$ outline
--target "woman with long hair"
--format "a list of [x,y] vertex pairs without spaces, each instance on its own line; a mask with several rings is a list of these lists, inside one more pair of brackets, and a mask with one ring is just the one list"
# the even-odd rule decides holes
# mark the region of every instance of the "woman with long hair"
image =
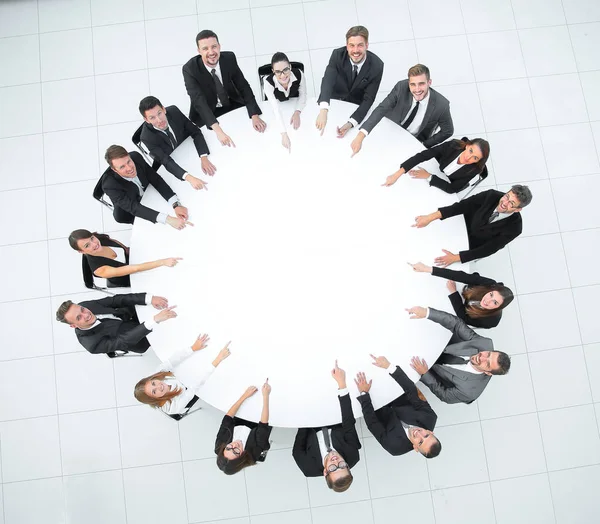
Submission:
[[93,233],[85,229],[73,230],[68,238],[69,246],[84,256],[94,276],[100,278],[105,278],[110,287],[130,287],[130,279],[129,275],[163,266],[172,267],[176,265],[181,258],[167,258],[139,264],[129,264],[129,248],[118,241],[105,234]]
[[[425,150],[404,161],[398,171],[387,177],[384,186],[392,186],[406,171],[413,179],[427,179],[430,185],[438,188],[448,193],[457,193],[467,186],[471,179],[478,175],[482,174],[484,179],[487,175],[487,169],[485,165],[489,156],[490,148],[489,144],[486,140],[479,138],[470,140],[464,136],[461,140],[454,139]],[[420,168],[414,169],[419,163],[424,162],[433,158],[438,162],[440,169],[448,178],[449,182]]]
[[[447,287],[450,292],[449,298],[457,316],[473,327],[484,328],[492,328],[498,325],[502,316],[502,310],[510,304],[514,298],[513,292],[501,282],[497,282],[493,279],[481,276],[477,273],[472,274],[438,267],[432,267],[419,262],[414,264],[409,263],[415,272],[423,272],[448,279]],[[460,295],[457,290],[456,281],[466,284]]]
[[218,354],[210,366],[203,370],[201,374],[191,383],[185,385],[176,378],[172,371],[176,366],[196,352],[206,348],[209,340],[208,335],[204,334],[199,336],[191,347],[185,348],[177,352],[168,360],[161,365],[155,374],[139,380],[134,389],[134,396],[140,402],[161,410],[172,417],[186,412],[198,398],[196,391],[210,376],[219,364],[230,355],[229,341]]
[[264,462],[266,454],[270,447],[269,438],[272,428],[268,423],[269,415],[269,399],[271,388],[267,379],[262,387],[263,405],[259,424],[251,422],[235,417],[237,412],[245,400],[249,398],[257,392],[257,388],[253,386],[247,388],[241,396],[225,415],[223,419],[216,438],[215,445],[216,462],[219,469],[228,475],[232,475],[249,466],[253,466],[258,462]]

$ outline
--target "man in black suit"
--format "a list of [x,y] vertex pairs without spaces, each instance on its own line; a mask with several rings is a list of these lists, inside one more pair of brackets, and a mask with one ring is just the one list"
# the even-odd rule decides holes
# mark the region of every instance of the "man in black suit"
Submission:
[[326,126],[329,104],[332,98],[360,105],[344,125],[336,128],[338,138],[342,138],[351,128],[356,126],[363,120],[373,103],[378,91],[382,79],[384,64],[379,57],[368,50],[368,43],[369,31],[363,26],[353,26],[346,32],[346,46],[336,49],[332,53],[322,81],[320,94],[318,101],[321,109],[316,121],[316,127],[323,133]]
[[211,176],[216,172],[216,167],[208,160],[209,149],[200,129],[194,124],[175,106],[163,107],[159,99],[152,96],[148,96],[140,101],[139,110],[145,121],[142,126],[141,137],[142,142],[147,146],[152,157],[157,160],[172,174],[177,178],[189,182],[192,187],[197,190],[205,188],[206,183],[200,179],[193,176],[174,161],[170,156],[174,149],[186,139],[191,136],[201,161],[202,172]]
[[[151,296],[146,293],[117,295],[97,300],[91,300],[76,304],[69,300],[62,303],[56,313],[56,319],[74,328],[79,343],[89,352],[93,354],[105,353],[114,356],[115,351],[123,351],[143,353],[151,346],[146,338],[156,325],[178,315],[172,309],[176,306],[169,307],[167,299],[159,296]],[[161,310],[153,319],[140,324],[135,309],[135,305],[151,305],[155,308]]]
[[450,404],[457,403],[471,403],[478,398],[487,386],[492,375],[504,375],[508,373],[511,363],[510,358],[506,353],[494,350],[492,339],[480,336],[474,331],[461,319],[454,315],[431,308],[417,307],[406,309],[413,319],[421,319],[426,318],[441,325],[453,333],[451,340],[431,369],[424,360],[414,356],[410,366],[421,375],[421,381],[442,401]]
[[421,228],[438,219],[442,220],[459,215],[464,215],[469,241],[469,249],[455,254],[443,248],[445,255],[435,258],[436,266],[445,267],[457,262],[464,263],[486,257],[500,250],[522,232],[522,220],[519,212],[532,201],[532,194],[527,186],[519,185],[513,185],[510,191],[504,194],[499,191],[492,189],[480,193],[459,201],[452,205],[440,208],[436,212],[426,215],[416,217],[414,227]]
[[[111,200],[114,206],[113,215],[117,222],[133,224],[135,216],[156,223],[168,224],[176,229],[183,229],[188,223],[188,211],[179,201],[177,196],[163,179],[146,162],[139,152],[129,152],[120,145],[112,145],[106,150],[105,159],[110,167],[102,176],[102,190]],[[156,211],[141,204],[142,196],[149,185],[152,185],[173,208],[176,216],[172,217],[163,212]]]
[[360,393],[358,399],[361,405],[365,422],[369,430],[386,451],[395,456],[402,455],[414,450],[420,453],[427,458],[433,458],[438,456],[441,450],[441,444],[433,432],[438,417],[415,385],[399,366],[392,366],[384,356],[376,357],[372,355],[374,365],[387,370],[404,390],[404,394],[394,400],[389,404],[378,409],[374,410],[369,392],[373,381],[367,381],[365,373],[359,372],[355,381]]
[[217,118],[230,111],[245,106],[251,119],[255,130],[262,133],[266,128],[266,124],[259,116],[262,112],[257,104],[253,93],[238,64],[234,52],[222,51],[217,36],[212,30],[203,30],[196,37],[199,56],[192,57],[182,68],[185,86],[191,102],[189,118],[200,126],[204,125],[216,132],[218,138],[222,145],[235,146],[231,138],[224,133],[219,124]]
[[418,139],[427,148],[443,142],[453,134],[454,130],[450,112],[449,101],[439,93],[430,87],[431,81],[429,69],[424,64],[418,64],[408,69],[408,79],[398,82],[393,89],[377,108],[372,113],[361,127],[359,132],[351,144],[353,156],[360,151],[363,141],[384,116],[405,129]]
[[342,492],[347,490],[351,484],[353,479],[350,469],[360,460],[359,450],[361,446],[355,427],[356,422],[352,410],[350,397],[346,385],[346,375],[344,370],[339,368],[336,359],[335,366],[331,373],[338,386],[338,395],[342,416],[342,424],[320,428],[300,428],[297,433],[292,451],[293,458],[300,469],[306,477],[315,477],[324,476],[328,487],[336,492]]

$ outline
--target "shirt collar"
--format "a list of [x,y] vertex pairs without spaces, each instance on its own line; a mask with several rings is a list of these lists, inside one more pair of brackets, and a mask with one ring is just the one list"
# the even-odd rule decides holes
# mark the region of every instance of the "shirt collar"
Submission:
[[[275,88],[279,89],[281,91],[286,91],[281,84],[278,79],[276,75],[273,75],[274,82],[275,84]],[[296,78],[293,72],[291,72],[290,75],[290,79],[288,85],[288,92],[293,82],[297,81],[297,76]]]
[[156,127],[157,126],[152,125],[153,128],[158,131],[167,134],[166,131],[169,127],[168,117],[167,120],[167,128],[164,130]]

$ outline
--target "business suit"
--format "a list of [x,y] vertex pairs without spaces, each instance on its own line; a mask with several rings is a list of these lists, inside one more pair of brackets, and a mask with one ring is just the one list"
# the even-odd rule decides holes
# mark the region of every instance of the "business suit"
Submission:
[[[434,89],[429,88],[429,100],[424,117],[416,137],[424,146],[428,148],[440,143],[452,136],[454,129],[448,100]],[[370,133],[384,116],[393,122],[399,125],[404,121],[408,114],[413,100],[413,96],[409,88],[409,80],[405,79],[397,83],[389,94],[373,112],[361,127]],[[434,134],[435,130],[439,126],[441,130]]]
[[217,121],[217,117],[239,107],[246,106],[249,117],[262,113],[256,102],[254,95],[238,64],[234,52],[221,51],[219,61],[219,65],[222,77],[222,84],[231,102],[230,106],[217,108],[217,93],[214,79],[204,63],[200,55],[191,58],[182,68],[185,86],[191,102],[189,118],[199,126],[205,125],[211,128]]
[[267,452],[270,448],[269,438],[272,428],[268,423],[259,422],[259,423],[250,422],[236,417],[225,415],[223,419],[216,438],[214,451],[217,456],[221,446],[229,444],[233,441],[233,432],[236,426],[243,425],[251,429],[243,449],[250,454],[255,462],[265,462]]
[[367,51],[365,60],[354,82],[352,82],[352,65],[346,47],[341,47],[333,51],[323,77],[321,85],[321,90],[318,103],[325,102],[329,103],[332,98],[360,105],[350,117],[358,123],[362,121],[371,107],[377,94],[383,74],[384,64],[378,56],[371,52]]
[[133,294],[123,294],[96,300],[82,302],[78,304],[88,309],[96,315],[111,314],[123,320],[109,319],[104,319],[96,326],[88,330],[74,329],[79,342],[89,352],[93,354],[110,353],[117,351],[125,351],[143,353],[148,349],[150,345],[146,337],[151,331],[144,324],[140,324],[135,311],[135,305],[145,305],[146,293],[137,293]]
[[493,342],[490,338],[482,337],[469,328],[464,321],[455,316],[448,313],[429,308],[429,320],[438,323],[453,332],[453,340],[458,340],[447,345],[437,363],[432,366],[421,378],[421,382],[425,384],[441,401],[451,404],[458,403],[471,403],[479,397],[489,382],[491,376],[484,373],[477,374],[454,368],[444,364],[463,363],[459,360],[452,357],[470,357],[482,351],[494,351]]
[[192,137],[198,154],[200,156],[209,154],[209,149],[200,129],[194,124],[175,106],[167,106],[166,111],[169,128],[175,139],[176,142],[174,146],[166,133],[157,129],[152,125],[146,122],[142,125],[141,138],[142,142],[147,146],[152,157],[157,160],[172,174],[182,181],[186,170],[180,167],[170,156],[174,149],[186,139],[190,136]]
[[[400,167],[407,172],[419,164],[433,158],[437,161],[442,172],[452,163],[453,163],[464,150],[461,146],[459,140],[451,140],[424,150],[403,162]],[[431,175],[430,185],[451,194],[459,192],[467,186],[471,179],[480,174],[482,171],[477,164],[465,164],[448,176],[449,182],[435,175]],[[487,175],[487,169],[484,165],[485,174],[484,179]]]
[[[113,214],[116,221],[122,223],[133,223],[135,216],[156,223],[159,212],[142,205],[138,188],[136,184],[125,179],[110,168],[103,174],[102,188],[104,192],[112,201],[114,208]],[[166,182],[149,166],[139,152],[130,152],[129,154],[136,167],[137,176],[144,189],[151,185],[157,190],[166,201],[172,198],[175,194]]]
[[[356,422],[352,410],[350,396],[347,392],[344,396],[338,396],[342,415],[342,423],[330,427],[331,445],[341,456],[350,468],[354,467],[360,459],[359,450],[361,446],[355,427]],[[292,450],[292,456],[305,477],[318,477],[323,476],[324,462],[318,442],[317,433],[321,428],[300,428],[297,433]]]
[[386,451],[395,456],[402,455],[413,450],[413,445],[407,435],[402,423],[433,431],[437,420],[437,416],[427,401],[420,399],[415,385],[398,365],[392,375],[404,391],[404,394],[385,406],[375,411],[369,393],[361,394],[358,398],[361,405],[365,422],[369,430]]
[[500,250],[522,232],[522,220],[519,212],[514,212],[507,217],[492,223],[489,220],[504,193],[496,190],[491,189],[462,200],[446,207],[439,208],[442,220],[463,214],[466,226],[469,242],[469,249],[459,252],[460,260],[463,263],[486,257]]

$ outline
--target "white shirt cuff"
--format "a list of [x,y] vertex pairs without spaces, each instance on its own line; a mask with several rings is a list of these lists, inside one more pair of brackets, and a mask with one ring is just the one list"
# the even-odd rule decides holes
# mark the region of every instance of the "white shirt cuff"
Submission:
[[187,171],[185,174],[184,172],[183,179],[184,180],[186,180],[189,175],[190,177],[190,175]]
[[393,363],[390,363],[390,364],[386,370],[391,374],[396,370],[397,365]]
[[200,157],[203,158],[208,156],[208,154],[201,154]]
[[172,206],[173,204],[179,200],[178,196],[175,194],[168,200],[168,204]]
[[428,306],[426,309],[426,317],[424,318],[429,319],[430,313],[430,309]]
[[157,217],[157,222],[164,224],[166,224],[167,219],[168,215],[166,213],[160,212]]
[[352,124],[353,127],[355,127],[359,124],[358,123],[355,119],[351,118],[347,121]]
[[146,293],[145,296],[145,305],[151,305],[152,297],[152,295],[148,293]]
[[329,108],[329,104],[330,103],[322,101],[324,102],[320,102],[319,107],[322,109],[327,109]]
[[426,179],[430,184],[433,175],[431,175]]
[[156,323],[153,319],[144,321],[145,328],[151,331],[156,327],[157,323]]
[[361,134],[362,133],[366,136],[368,136],[369,132],[366,129],[362,128],[360,130]]
[[344,388],[342,389],[338,389],[338,396],[341,397],[345,395],[349,394],[349,392],[348,388]]

